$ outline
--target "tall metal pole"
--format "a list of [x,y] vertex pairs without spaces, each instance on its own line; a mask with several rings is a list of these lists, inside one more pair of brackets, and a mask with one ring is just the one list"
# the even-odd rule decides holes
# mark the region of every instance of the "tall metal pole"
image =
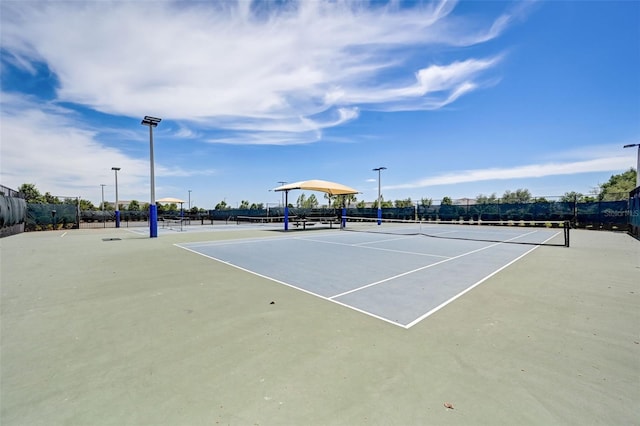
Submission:
[[287,231],[288,231],[289,212],[288,205],[288,190],[285,190],[284,192],[285,198],[284,217],[284,230]]
[[160,118],[145,116],[141,123],[141,124],[149,127],[150,147],[150,201],[149,212],[150,234],[150,238],[154,238],[157,237],[157,207],[155,197],[155,186],[154,163],[153,127],[156,127],[161,120]]
[[120,214],[119,207],[118,186],[118,179],[117,172],[122,168],[116,167],[112,167],[112,171],[113,169],[115,173],[115,224],[116,228],[120,228]]
[[378,218],[377,224],[381,226],[382,220],[381,222],[382,217],[381,198],[381,172],[382,170],[386,170],[386,167],[377,167],[379,168],[374,168],[373,171],[377,171],[378,173],[378,200],[377,204],[378,208],[377,213],[377,220]]
[[150,148],[150,192],[150,200],[151,204],[156,204],[155,197],[155,185],[154,162],[154,155],[153,132],[153,126],[149,126]]
[[624,148],[638,147],[637,161],[636,168],[636,187],[640,187],[640,143],[638,144],[632,144],[624,145]]

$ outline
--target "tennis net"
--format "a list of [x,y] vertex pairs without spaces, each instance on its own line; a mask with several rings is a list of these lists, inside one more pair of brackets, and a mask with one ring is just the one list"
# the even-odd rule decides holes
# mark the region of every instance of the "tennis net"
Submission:
[[235,218],[236,224],[240,225],[243,224],[261,224],[283,222],[284,220],[284,216],[236,216]]
[[345,225],[342,229],[346,231],[375,233],[412,236],[423,236],[435,238],[518,244],[563,246],[569,247],[570,240],[569,235],[570,225],[568,221],[439,221],[423,221],[369,218],[357,217],[346,217]]

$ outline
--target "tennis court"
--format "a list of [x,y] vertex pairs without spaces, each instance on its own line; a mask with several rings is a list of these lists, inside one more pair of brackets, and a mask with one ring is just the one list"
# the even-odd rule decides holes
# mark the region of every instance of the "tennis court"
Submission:
[[[466,227],[436,229],[467,240],[384,233],[348,232],[318,224],[283,232],[281,223],[227,224],[160,230],[156,239],[141,229],[89,229],[26,233],[1,239],[0,310],[1,319],[0,422],[4,425],[80,424],[85,425],[354,425],[635,424],[640,415],[640,329],[640,243],[624,233],[571,230],[571,248],[563,247],[562,230],[512,226],[501,229]],[[509,242],[471,241],[470,237],[513,240]],[[534,235],[538,242],[560,245],[536,247]],[[421,233],[434,233],[428,225]]]
[[[350,222],[346,228],[365,232],[348,232],[338,229],[289,233],[268,238],[176,244],[179,247],[316,296],[399,326],[409,328],[532,251],[540,244],[561,240],[563,232],[556,229],[482,226],[470,228],[457,225],[420,225],[422,234],[416,234],[416,223],[402,222],[384,223]],[[565,248],[544,248],[550,250],[561,250]]]

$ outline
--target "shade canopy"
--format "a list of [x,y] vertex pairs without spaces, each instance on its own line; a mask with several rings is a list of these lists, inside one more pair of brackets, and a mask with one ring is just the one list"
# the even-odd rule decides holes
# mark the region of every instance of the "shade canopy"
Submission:
[[157,199],[156,202],[163,203],[185,203],[185,201],[180,199],[168,197],[167,198]]
[[355,189],[338,183],[322,180],[308,180],[287,184],[276,188],[272,191],[286,191],[298,189],[323,192],[332,195],[347,195],[360,193]]

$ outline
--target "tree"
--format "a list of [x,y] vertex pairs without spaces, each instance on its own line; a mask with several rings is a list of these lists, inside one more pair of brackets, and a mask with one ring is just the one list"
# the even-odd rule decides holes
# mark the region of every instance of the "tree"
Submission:
[[487,196],[483,194],[479,194],[476,198],[476,204],[495,204],[499,202],[495,193],[493,193],[489,196]]
[[622,174],[612,175],[608,182],[600,185],[600,191],[597,198],[601,201],[609,201],[624,200],[628,198],[628,193],[635,188],[637,172],[635,169],[631,168]]
[[296,203],[296,207],[300,208],[304,208],[308,209],[317,207],[319,203],[315,195],[313,194],[312,194],[307,198],[305,194],[303,192],[298,198]]
[[450,197],[446,196],[441,200],[441,205],[453,205],[452,199]]
[[249,209],[250,205],[248,200],[242,200],[239,206],[239,209]]
[[96,208],[90,201],[82,199],[81,198],[79,203],[81,212],[82,211],[86,211],[95,210]]
[[332,203],[334,196],[328,193],[325,193],[324,196],[325,199],[328,200],[328,207],[330,208],[332,205]]
[[46,192],[43,197],[44,201],[44,203],[51,204],[62,204],[62,203],[58,197],[56,196],[51,195],[49,192]]
[[140,206],[138,201],[136,200],[132,200],[129,204],[127,210],[132,211],[140,211]]
[[225,200],[221,201],[215,206],[215,210],[225,210],[230,208],[227,204]]
[[358,208],[365,208],[366,206],[366,204],[364,200],[362,200],[360,201],[356,204],[357,209]]
[[564,202],[566,203],[583,201],[584,197],[585,196],[581,193],[576,192],[574,191],[570,191],[572,192],[567,192],[560,198],[560,202]]
[[528,189],[517,189],[514,193],[509,190],[505,191],[502,197],[502,202],[507,204],[520,203],[528,203],[531,199],[531,195]]
[[355,194],[349,194],[344,196],[343,196],[347,204],[347,207],[351,207],[350,206],[352,202],[355,203],[357,202],[357,198]]
[[179,210],[177,204],[175,203],[169,203],[167,204],[158,204],[158,212],[162,211],[163,212],[175,212]]
[[[393,202],[391,201],[385,201],[384,198],[383,194],[380,194],[380,201],[381,199],[380,207],[383,208],[393,208]],[[376,208],[378,207],[378,200],[376,200],[371,207]]]
[[413,201],[410,199],[412,198],[408,198],[404,200],[395,200],[394,204],[396,208],[412,207],[413,205]]
[[306,202],[306,197],[305,193],[302,193],[298,198],[296,202],[296,207],[301,208],[303,208]]
[[424,207],[431,207],[433,203],[433,200],[430,198],[421,198],[420,203],[421,206]]
[[[348,207],[350,206],[352,202],[356,202],[357,200],[355,194],[343,194],[345,195],[340,195],[330,196],[334,199],[333,206],[335,208]],[[324,194],[326,199],[328,194]]]
[[27,203],[44,203],[44,199],[34,184],[24,183],[17,189],[24,197]]
[[336,198],[335,207],[350,207],[351,203],[353,203],[357,202],[357,198],[355,194],[344,194],[346,195],[341,195],[335,196]]

